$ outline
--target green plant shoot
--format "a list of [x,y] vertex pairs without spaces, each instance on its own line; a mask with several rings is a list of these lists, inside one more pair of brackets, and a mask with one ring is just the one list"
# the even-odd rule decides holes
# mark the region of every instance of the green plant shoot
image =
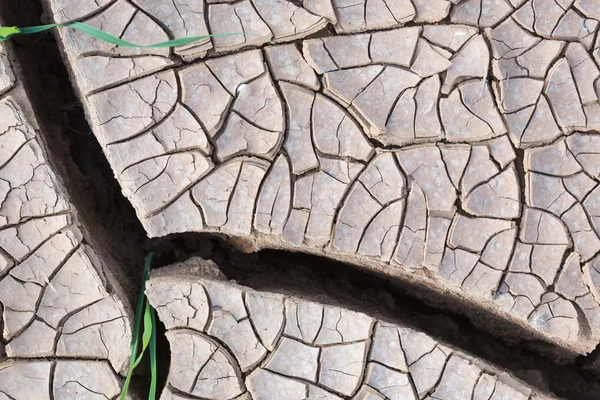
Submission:
[[109,34],[97,28],[87,24],[79,22],[59,23],[20,28],[14,27],[0,27],[0,42],[8,39],[13,36],[20,34],[25,35],[44,32],[57,27],[67,27],[72,28],[103,41],[122,47],[145,48],[167,48],[187,45],[197,41],[204,40],[211,37],[236,35],[259,36],[248,33],[228,33],[186,37],[148,45],[142,45],[130,42]]
[[[151,369],[151,378],[149,396],[149,400],[154,400],[156,393],[157,366],[156,363],[156,323],[154,311],[144,293],[146,283],[149,277],[153,253],[151,253],[146,257],[142,280],[142,284],[138,298],[132,339],[129,370],[121,393],[120,400],[124,400],[127,395],[132,376],[134,370],[141,361],[146,350],[149,347]],[[142,347],[138,356],[138,349],[142,319],[143,319]]]
[[4,41],[12,36],[20,33],[20,29],[16,27],[1,27],[0,25],[0,42]]

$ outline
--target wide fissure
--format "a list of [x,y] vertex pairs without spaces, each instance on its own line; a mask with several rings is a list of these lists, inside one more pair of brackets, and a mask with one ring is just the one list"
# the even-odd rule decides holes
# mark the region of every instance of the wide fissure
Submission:
[[284,251],[264,250],[249,254],[237,250],[231,241],[206,234],[185,233],[160,239],[156,242],[157,265],[165,266],[185,262],[193,258],[207,260],[228,278],[256,290],[281,293],[362,312],[392,323],[397,322],[414,328],[440,340],[490,362],[510,372],[533,387],[549,391],[564,399],[596,399],[600,390],[600,382],[590,369],[595,352],[586,357],[582,356],[560,363],[556,362],[556,355],[563,351],[547,343],[535,342],[506,341],[504,332],[498,332],[498,337],[477,326],[469,319],[452,311],[452,304],[442,306],[440,301],[430,301],[434,306],[427,304],[436,294],[397,280],[392,281],[373,273],[321,257]]

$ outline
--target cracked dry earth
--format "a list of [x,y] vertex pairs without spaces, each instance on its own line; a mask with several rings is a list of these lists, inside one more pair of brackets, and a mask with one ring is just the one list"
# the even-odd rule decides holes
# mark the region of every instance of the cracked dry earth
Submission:
[[257,291],[231,283],[178,275],[176,269],[167,267],[147,285],[146,292],[159,317],[165,324],[171,349],[171,360],[167,386],[161,399],[234,399],[339,400],[350,397],[354,400],[483,399],[509,400],[550,399],[531,390],[510,376],[485,363],[437,342],[421,332],[375,319],[364,314],[284,295]]
[[122,380],[119,375],[127,372],[131,328],[129,306],[124,304],[119,288],[80,228],[76,211],[70,203],[64,186],[50,165],[41,135],[13,63],[9,45],[0,44],[0,257],[0,301],[2,336],[0,340],[0,399],[43,399],[92,398],[112,398],[119,394]]
[[[600,186],[600,130],[598,21],[600,5],[597,1],[393,1],[305,1],[303,8],[290,1],[247,0],[233,3],[192,1],[170,4],[157,1],[48,1],[48,11],[58,23],[75,17],[121,37],[156,42],[179,36],[240,31],[259,35],[222,36],[173,51],[119,49],[69,29],[60,31],[63,49],[92,127],[123,189],[151,237],[180,232],[217,232],[251,241],[255,248],[276,248],[324,255],[429,286],[522,326],[540,338],[581,353],[592,351],[600,340]],[[222,55],[225,51],[259,45],[263,47]],[[296,40],[319,30],[322,37]],[[180,61],[206,55],[210,58],[187,63]],[[265,45],[266,41],[295,43]]]
[[[600,36],[600,0],[177,0],[43,0],[48,22],[82,21],[129,41],[148,44],[185,36],[242,32],[246,34],[217,36],[173,49],[119,48],[70,29],[57,30],[57,40],[92,129],[120,185],[149,237],[206,232],[249,250],[272,249],[306,253],[344,262],[347,269],[360,268],[430,294],[416,297],[469,317],[493,337],[515,336],[544,343],[562,354],[588,356],[600,343]],[[147,284],[146,293],[165,326],[171,360],[162,399],[490,400],[555,399],[552,395],[516,379],[512,373],[408,325],[279,292],[260,292],[228,281],[171,267],[160,268]],[[63,182],[53,166],[9,45],[0,46],[0,305],[2,313],[0,353],[0,399],[117,398],[127,369],[131,326],[130,305],[100,252],[90,246]]]

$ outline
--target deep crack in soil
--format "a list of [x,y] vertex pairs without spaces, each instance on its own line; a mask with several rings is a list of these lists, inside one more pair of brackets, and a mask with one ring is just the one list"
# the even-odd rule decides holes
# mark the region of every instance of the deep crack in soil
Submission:
[[[127,294],[127,299],[134,310],[142,276],[147,237],[129,201],[124,197],[100,146],[86,121],[82,107],[75,94],[55,40],[51,32],[40,35],[15,37],[11,40],[25,88],[30,97],[36,118],[42,131],[40,136],[49,152],[49,161],[64,183],[70,201],[77,211],[85,236]],[[39,1],[33,0],[0,2],[0,12],[6,25],[23,27],[41,24],[42,7]],[[158,335],[159,363],[168,367],[169,359],[168,341],[163,335]],[[146,378],[133,379],[130,391],[143,397],[148,388]],[[150,376],[146,359],[136,370],[136,374]],[[160,385],[166,381],[167,368],[162,371]],[[160,323],[158,334],[164,333],[164,326]]]
[[[142,272],[143,258],[148,251],[154,250],[157,254],[155,265],[160,266],[183,261],[195,256],[213,260],[227,277],[258,290],[282,291],[331,304],[341,305],[391,321],[397,320],[504,368],[531,385],[549,390],[564,398],[582,400],[600,398],[600,382],[587,368],[596,358],[599,349],[586,358],[582,356],[565,365],[559,365],[543,355],[559,351],[554,346],[544,343],[507,343],[479,329],[467,319],[448,310],[453,305],[434,300],[442,308],[434,308],[421,300],[435,295],[401,282],[388,279],[337,262],[314,256],[267,250],[252,254],[239,253],[227,239],[208,234],[186,234],[148,240],[131,204],[123,195],[109,165],[87,123],[81,106],[77,99],[53,35],[44,34],[40,36],[23,36],[12,39],[20,64],[25,86],[29,93],[55,168],[60,171],[74,205],[93,245],[124,287],[131,303],[135,304]],[[42,9],[39,0],[1,1],[0,12],[8,25],[29,26],[41,24]],[[168,342],[164,336],[164,327],[160,323],[158,339],[160,389],[166,380],[170,355]],[[132,388],[141,396],[147,388],[146,382],[148,372],[147,365],[140,368],[140,377]]]

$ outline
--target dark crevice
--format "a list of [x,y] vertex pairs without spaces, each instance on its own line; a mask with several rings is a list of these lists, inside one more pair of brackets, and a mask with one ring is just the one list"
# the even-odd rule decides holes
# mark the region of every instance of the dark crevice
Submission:
[[[129,310],[134,310],[143,270],[143,262],[146,251],[152,247],[129,201],[124,197],[100,146],[87,123],[82,106],[77,97],[54,36],[48,33],[34,36],[18,36],[11,39],[12,55],[18,64],[13,65],[21,85],[28,95],[32,110],[24,107],[26,113],[33,113],[39,127],[37,136],[45,148],[49,163],[64,185],[69,199],[76,211],[78,222],[84,233],[84,243],[89,243],[102,259],[103,274],[108,277],[109,291],[118,292]],[[0,14],[3,24],[9,26],[31,26],[40,25],[43,11],[39,0],[22,0],[18,1],[0,1]],[[164,385],[170,355],[163,328],[158,328],[158,353],[159,363],[162,367],[159,385]],[[147,391],[149,371],[145,360],[135,372],[130,391],[134,395]],[[4,358],[2,345],[0,343],[0,362]]]
[[[156,345],[157,351],[156,357],[157,371],[156,399],[161,398],[161,394],[167,383],[167,378],[170,365],[170,344],[165,334],[166,330],[165,325],[156,317],[156,329],[157,341]],[[130,392],[136,395],[140,399],[145,399],[149,398],[150,380],[151,373],[149,359],[149,353],[147,350],[144,357],[136,368],[134,376],[135,380],[131,380],[134,384],[130,387]]]
[[156,398],[160,398],[162,390],[166,387],[168,373],[170,365],[170,345],[165,334],[166,333],[166,329],[163,323],[156,316],[157,354],[157,394]]
[[[194,256],[212,260],[228,278],[253,289],[294,295],[313,301],[340,306],[362,312],[385,321],[412,327],[448,344],[498,366],[530,385],[544,391],[551,392],[562,398],[575,400],[598,399],[600,391],[600,382],[591,371],[595,367],[589,357],[569,357],[557,363],[557,357],[565,356],[555,346],[536,340],[499,339],[490,334],[490,326],[481,329],[468,318],[450,311],[456,307],[451,299],[441,299],[432,290],[391,278],[382,277],[371,272],[350,267],[346,264],[316,256],[273,250],[264,250],[249,254],[238,251],[233,247],[240,245],[226,239],[215,239],[214,235],[188,233],[180,235],[173,235],[158,240],[156,266],[183,262]],[[512,330],[519,332],[519,327],[513,327],[505,320],[499,319],[490,323],[500,332],[497,336],[506,336],[506,332]],[[494,320],[495,316],[481,315],[483,319]],[[428,301],[435,296],[438,301]]]
[[[86,121],[83,109],[70,82],[70,78],[52,34],[38,36],[18,36],[11,39],[11,44],[19,64],[19,75],[30,100],[41,131],[37,133],[46,148],[51,165],[65,185],[67,194],[75,209],[86,238],[98,253],[127,294],[130,302],[134,304],[141,277],[144,253],[143,246],[147,239],[131,205],[123,196],[100,146]],[[7,25],[32,26],[41,24],[42,7],[37,0],[25,0],[17,2],[0,2],[0,14]]]

